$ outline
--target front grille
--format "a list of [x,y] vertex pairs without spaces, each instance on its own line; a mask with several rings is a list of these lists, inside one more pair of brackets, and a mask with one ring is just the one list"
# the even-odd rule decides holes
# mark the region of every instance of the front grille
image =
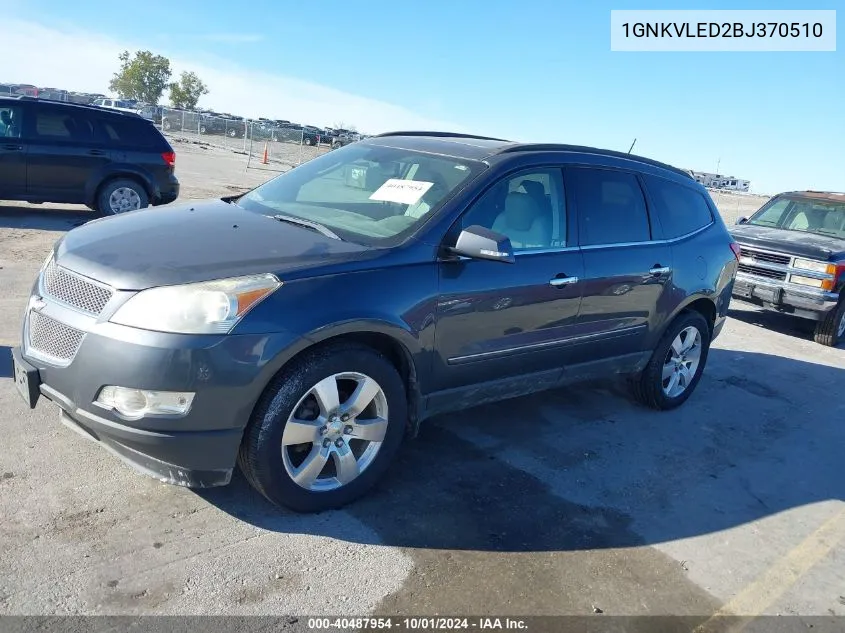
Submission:
[[68,326],[45,315],[31,311],[29,315],[28,330],[28,340],[30,349],[45,356],[62,361],[71,361],[76,354],[84,336],[84,332]]
[[739,272],[775,280],[784,281],[786,278],[786,273],[781,271],[774,270],[746,264],[739,264],[738,267]]
[[42,284],[44,293],[53,298],[77,309],[95,316],[100,314],[112,296],[112,291],[89,281],[80,276],[70,272],[51,261],[43,273]]
[[782,265],[789,265],[791,258],[790,256],[785,254],[771,253],[743,247],[741,247],[740,256],[744,258],[751,258],[757,261]]

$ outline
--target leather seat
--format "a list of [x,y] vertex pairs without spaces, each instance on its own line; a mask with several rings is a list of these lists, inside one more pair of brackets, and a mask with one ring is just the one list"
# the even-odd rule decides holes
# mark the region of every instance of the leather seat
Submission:
[[552,218],[530,194],[519,192],[512,192],[507,194],[504,203],[504,209],[494,222],[492,229],[507,236],[515,248],[547,248],[551,246],[552,232]]

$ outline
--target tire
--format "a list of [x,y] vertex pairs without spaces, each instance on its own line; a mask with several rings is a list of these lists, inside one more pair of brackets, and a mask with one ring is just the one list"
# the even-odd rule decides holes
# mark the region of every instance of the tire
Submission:
[[312,144],[312,139],[307,137],[303,141],[306,146],[311,146]]
[[234,129],[230,129],[227,133],[228,136],[232,138],[235,138],[237,135],[237,131]]
[[[700,379],[707,361],[711,339],[710,328],[705,318],[699,312],[683,312],[671,323],[653,351],[651,358],[643,371],[631,377],[630,381],[634,398],[643,405],[656,410],[671,410],[683,404],[693,393]],[[684,353],[685,362],[681,364],[687,367],[687,373],[682,372],[675,377],[678,389],[683,381],[683,391],[671,390],[674,372],[668,379],[664,378],[664,369],[668,369],[671,363],[674,368],[672,346],[676,339],[690,341],[685,337],[693,335],[697,333],[698,343],[692,348],[698,351],[698,361],[690,376],[691,362],[690,350]]]
[[206,127],[204,126],[200,126],[199,131],[200,134],[206,134]]
[[169,131],[171,129],[172,125],[170,121],[166,119],[165,119],[162,125],[162,126],[165,131]]
[[[369,347],[350,344],[338,344],[315,350],[287,367],[271,382],[258,402],[244,434],[238,457],[239,467],[251,485],[272,503],[298,512],[309,513],[342,507],[364,495],[379,481],[395,457],[404,436],[407,419],[407,402],[404,384],[395,367],[383,356]],[[312,420],[317,414],[318,400],[312,395],[317,385],[340,385],[338,401],[343,404],[352,383],[333,380],[334,375],[354,373],[374,380],[380,390],[359,418],[333,422],[324,406],[319,407],[321,417],[309,425],[290,423],[293,413],[299,420]],[[375,443],[353,438],[366,424],[359,421],[380,416],[379,408],[388,422],[381,441],[357,475],[344,484],[339,482],[337,475],[345,471],[339,467],[342,451],[352,448],[360,466]],[[294,481],[294,475],[301,476],[307,469],[302,468],[308,459],[316,460],[318,456],[327,461],[310,471],[316,479],[301,478],[303,485]],[[355,425],[354,434],[346,434],[351,425]],[[306,437],[300,445],[291,442]],[[354,474],[359,471],[352,469],[345,472]],[[294,437],[293,429],[302,432]],[[291,435],[285,433],[289,426]],[[342,447],[335,444],[340,439]]]
[[845,301],[841,300],[836,308],[828,312],[825,318],[817,322],[814,334],[814,341],[819,344],[830,347],[835,347],[845,336]]
[[[149,200],[148,195],[144,187],[138,182],[134,180],[121,178],[107,182],[102,186],[97,197],[96,206],[97,211],[102,215],[114,215],[128,211],[140,209],[149,206]],[[115,210],[112,205],[112,195],[117,193],[116,198],[125,199],[127,195],[129,204],[124,210]],[[122,195],[118,192],[122,189],[129,190]]]

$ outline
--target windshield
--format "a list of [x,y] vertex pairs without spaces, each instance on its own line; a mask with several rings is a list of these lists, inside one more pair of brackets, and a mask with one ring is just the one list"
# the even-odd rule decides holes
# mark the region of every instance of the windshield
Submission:
[[774,200],[763,207],[748,220],[747,224],[768,227],[834,236],[845,240],[845,198],[842,202],[800,197],[781,197]]
[[351,145],[329,152],[269,181],[236,200],[236,204],[246,209],[268,215],[283,214],[319,223],[337,233],[341,238],[370,245],[394,243],[409,235],[436,212],[449,195],[463,186],[485,166],[481,163],[400,149],[366,145]]

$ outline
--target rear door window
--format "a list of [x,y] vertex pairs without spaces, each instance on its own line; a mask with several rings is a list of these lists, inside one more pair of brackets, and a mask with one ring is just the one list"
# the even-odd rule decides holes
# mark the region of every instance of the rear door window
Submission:
[[100,135],[108,145],[119,146],[129,149],[133,147],[142,147],[146,148],[155,145],[155,130],[151,125],[141,120],[109,118],[99,120]]
[[657,217],[664,233],[665,238],[672,239],[687,235],[707,226],[713,222],[713,215],[707,202],[701,193],[690,188],[677,184],[665,179],[648,175],[642,175],[643,179],[651,197]]
[[610,169],[576,167],[566,169],[566,183],[572,195],[578,214],[579,242],[580,246],[605,245],[646,242],[651,239],[650,223],[644,196],[637,177],[632,173]]
[[59,141],[90,144],[96,141],[93,121],[79,112],[69,110],[63,110],[47,108],[34,108],[34,135],[37,140]]

